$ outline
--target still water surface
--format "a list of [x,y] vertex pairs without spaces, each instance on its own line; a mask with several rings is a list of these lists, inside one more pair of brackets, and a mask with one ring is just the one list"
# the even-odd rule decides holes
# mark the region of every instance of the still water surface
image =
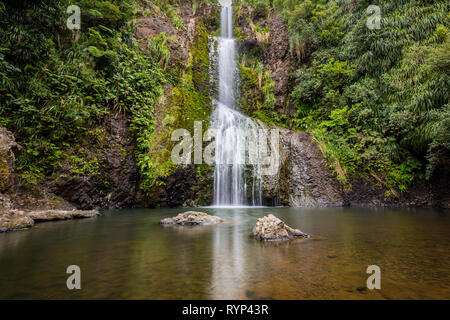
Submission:
[[[450,212],[429,210],[309,209],[277,208],[237,208],[231,209],[207,208],[201,210],[224,218],[227,222],[220,225],[201,227],[165,227],[158,224],[160,219],[173,216],[186,209],[150,209],[106,211],[103,216],[94,219],[54,222],[39,224],[31,230],[0,234],[0,299],[251,299],[450,299]],[[260,243],[249,236],[257,218],[272,212],[292,226],[313,235],[313,239],[292,241],[285,243]],[[66,267],[77,264],[81,269],[81,290],[69,291],[66,286]],[[381,269],[381,290],[366,290],[366,267],[377,264]]]

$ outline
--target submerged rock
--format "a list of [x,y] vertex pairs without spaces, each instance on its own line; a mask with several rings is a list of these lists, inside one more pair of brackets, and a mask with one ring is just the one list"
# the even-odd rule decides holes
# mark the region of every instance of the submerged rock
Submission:
[[252,232],[253,237],[259,240],[268,241],[276,241],[289,240],[295,238],[309,238],[309,235],[297,229],[294,229],[286,225],[283,221],[271,214],[258,219],[254,228]]
[[31,227],[37,222],[72,219],[88,218],[100,215],[100,213],[96,210],[87,211],[79,210],[72,210],[68,211],[60,210],[48,210],[25,212],[17,210],[0,210],[0,232],[4,232],[22,229]]
[[73,219],[88,218],[100,215],[99,210],[73,210],[69,211],[59,210],[44,210],[40,211],[33,211],[26,214],[36,222],[46,221],[59,220]]
[[215,224],[223,222],[223,219],[219,217],[210,215],[203,212],[190,211],[178,214],[176,217],[170,218],[166,218],[160,221],[161,224],[168,224],[189,225],[208,225]]

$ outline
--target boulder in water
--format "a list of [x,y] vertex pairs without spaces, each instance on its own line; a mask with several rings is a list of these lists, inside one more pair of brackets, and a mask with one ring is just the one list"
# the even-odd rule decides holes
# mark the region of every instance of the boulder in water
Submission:
[[253,237],[259,240],[266,241],[276,241],[289,240],[295,238],[309,238],[309,235],[297,229],[294,229],[286,225],[283,221],[271,214],[258,219],[254,228],[252,232]]
[[0,212],[0,233],[10,231],[27,228],[32,227],[34,223],[33,219],[32,219],[22,212],[14,210],[7,212]]
[[[77,210],[65,211],[67,210],[46,210],[25,212],[17,210],[10,209],[10,203],[5,202],[5,197],[0,194],[0,232],[4,232],[27,228],[32,227],[37,222],[41,222],[57,220],[88,218],[100,215],[100,213],[96,210],[87,211]],[[3,202],[3,209],[1,208]]]
[[40,211],[32,211],[26,214],[30,217],[36,222],[40,222],[57,220],[78,219],[95,217],[100,215],[99,210],[42,210]]
[[166,218],[160,221],[161,224],[168,224],[189,225],[208,225],[215,224],[223,222],[222,218],[216,216],[208,215],[207,213],[194,211],[187,211],[189,212],[180,213],[176,217],[170,218]]

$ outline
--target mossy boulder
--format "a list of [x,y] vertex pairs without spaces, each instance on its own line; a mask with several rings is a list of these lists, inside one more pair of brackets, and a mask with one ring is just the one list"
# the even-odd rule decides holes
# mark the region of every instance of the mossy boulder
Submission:
[[309,235],[297,229],[294,229],[285,224],[283,221],[271,214],[269,215],[258,219],[254,228],[253,227],[252,236],[258,240],[267,241],[280,241],[289,240],[295,238],[309,238]]
[[76,219],[89,218],[94,217],[100,215],[99,210],[68,210],[70,211],[62,210],[43,210],[39,211],[33,211],[26,214],[36,222],[40,222],[58,220]]
[[223,222],[223,219],[219,217],[210,215],[203,212],[190,211],[178,214],[175,218],[167,218],[160,221],[161,224],[165,224],[172,225],[176,224],[181,225],[208,225],[217,224]]
[[34,224],[34,220],[21,211],[11,211],[6,214],[0,214],[0,232],[5,232],[32,227]]

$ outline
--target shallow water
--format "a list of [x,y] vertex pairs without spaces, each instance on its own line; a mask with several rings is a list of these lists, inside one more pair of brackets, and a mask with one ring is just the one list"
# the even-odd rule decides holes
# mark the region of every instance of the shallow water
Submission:
[[[202,208],[201,210],[224,218],[228,221],[220,225],[201,227],[165,227],[158,224],[160,219],[174,215],[187,209],[153,209],[109,211],[97,218],[82,220],[42,223],[30,230],[0,234],[0,299],[78,299],[82,298],[97,299],[450,299],[450,293],[450,218],[449,211],[419,210],[319,209],[267,208]],[[285,243],[260,243],[249,236],[256,219],[271,212],[292,226],[313,235],[313,239],[292,241]],[[381,269],[381,290],[366,290],[366,267],[377,264]],[[78,265],[81,269],[81,290],[68,290],[66,268],[70,265]]]

